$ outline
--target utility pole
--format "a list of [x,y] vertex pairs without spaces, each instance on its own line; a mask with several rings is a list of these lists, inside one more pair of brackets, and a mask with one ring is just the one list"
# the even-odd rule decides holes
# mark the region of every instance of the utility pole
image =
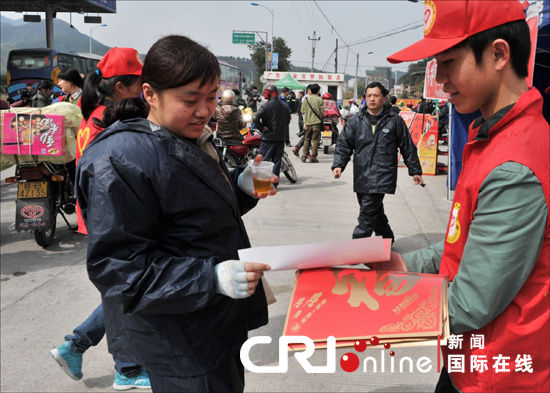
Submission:
[[359,53],[357,53],[357,59],[355,75],[355,80],[354,93],[354,97],[357,101],[358,97],[357,94],[358,80],[358,76],[359,58]]
[[316,41],[318,41],[322,38],[320,37],[316,38],[316,33],[314,30],[313,37],[314,38],[312,38],[308,36],[308,40],[312,41],[312,60],[311,71],[313,74],[314,65],[315,49]]
[[338,70],[338,39],[336,39],[335,56],[335,73],[338,73],[337,68]]

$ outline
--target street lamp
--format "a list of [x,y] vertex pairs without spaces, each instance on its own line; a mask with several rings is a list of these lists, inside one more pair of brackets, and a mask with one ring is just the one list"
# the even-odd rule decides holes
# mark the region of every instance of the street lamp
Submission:
[[[356,65],[355,80],[354,93],[354,97],[357,101],[358,97],[357,94],[358,78],[359,60],[359,53],[357,53],[357,60]],[[367,52],[368,55],[375,53],[372,51]]]
[[99,27],[105,27],[108,25],[106,24],[103,24],[96,26],[92,28],[93,27],[90,27],[89,44],[89,52],[92,53],[92,34],[93,30],[94,30]]
[[271,22],[271,34],[272,32],[271,39],[271,46],[270,50],[271,56],[270,67],[270,71],[273,71],[273,35],[274,15],[274,10],[267,7],[261,4],[254,2],[249,3],[253,6],[258,6],[264,8],[270,12],[272,21]]

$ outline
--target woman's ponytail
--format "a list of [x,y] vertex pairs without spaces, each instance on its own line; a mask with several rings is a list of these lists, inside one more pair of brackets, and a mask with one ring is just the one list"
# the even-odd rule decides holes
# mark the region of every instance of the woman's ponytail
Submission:
[[97,106],[99,102],[98,91],[98,87],[101,80],[101,76],[95,72],[90,72],[86,77],[84,81],[83,91],[81,99],[81,108],[84,119],[88,120],[90,116],[93,111]]
[[124,99],[113,105],[107,106],[103,114],[103,119],[96,124],[102,128],[106,128],[112,124],[119,120],[122,121],[135,118],[147,118],[149,111],[149,106],[140,96],[135,98],[130,98]]

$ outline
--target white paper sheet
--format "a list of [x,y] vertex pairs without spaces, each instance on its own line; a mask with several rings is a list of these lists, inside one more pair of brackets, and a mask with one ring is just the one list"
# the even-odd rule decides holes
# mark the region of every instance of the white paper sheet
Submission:
[[266,263],[270,265],[272,270],[287,270],[316,268],[389,260],[389,249],[381,236],[341,241],[309,244],[263,247],[257,247],[239,250],[239,259],[250,262]]

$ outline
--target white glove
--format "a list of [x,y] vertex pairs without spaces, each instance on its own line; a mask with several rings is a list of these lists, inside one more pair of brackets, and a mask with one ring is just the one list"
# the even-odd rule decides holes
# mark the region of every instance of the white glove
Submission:
[[246,277],[247,273],[245,270],[245,261],[235,260],[228,260],[215,265],[217,292],[234,299],[240,299],[249,297],[248,290],[248,281]]
[[247,166],[243,172],[238,176],[238,185],[241,190],[248,195],[254,197],[254,188],[252,172],[250,165],[247,165]]

